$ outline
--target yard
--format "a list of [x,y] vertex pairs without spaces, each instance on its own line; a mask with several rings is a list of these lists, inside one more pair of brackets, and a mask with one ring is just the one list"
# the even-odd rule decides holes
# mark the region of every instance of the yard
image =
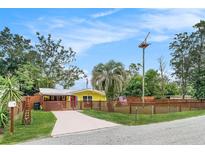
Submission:
[[135,121],[136,117],[135,114],[116,113],[112,112],[107,112],[92,110],[85,110],[81,113],[83,113],[90,116],[101,119],[117,123],[127,125],[140,125],[152,123],[162,122],[167,121],[171,121],[173,120],[187,118],[197,116],[205,115],[205,110],[200,110],[181,112],[175,112],[164,114],[156,114],[152,116],[147,114],[148,115],[143,114],[139,114],[138,116],[138,120]]
[[50,135],[55,123],[56,119],[52,112],[34,111],[32,111],[32,121],[31,125],[27,125],[27,126],[22,125],[22,115],[19,115],[17,119],[15,121],[15,130],[13,135],[10,135],[8,129],[9,131],[9,127],[6,128],[5,133],[1,136],[0,134],[0,144],[12,144],[25,141],[30,139],[37,138],[45,137]]

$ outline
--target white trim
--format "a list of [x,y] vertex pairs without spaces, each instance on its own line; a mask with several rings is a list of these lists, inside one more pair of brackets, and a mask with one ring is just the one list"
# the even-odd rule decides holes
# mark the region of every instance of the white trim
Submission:
[[69,95],[74,95],[74,94],[86,91],[89,91],[97,93],[101,95],[105,96],[105,93],[102,91],[100,91],[92,89],[86,89],[71,91],[68,89],[62,89],[46,88],[39,88],[40,93],[39,91],[39,93],[42,95],[54,95],[52,96],[57,95],[66,95],[64,96]]
[[64,95],[64,96],[68,95],[72,95],[70,91],[71,90],[65,89],[61,89],[47,88],[39,88],[40,94],[43,95],[53,95],[51,96],[58,95]]

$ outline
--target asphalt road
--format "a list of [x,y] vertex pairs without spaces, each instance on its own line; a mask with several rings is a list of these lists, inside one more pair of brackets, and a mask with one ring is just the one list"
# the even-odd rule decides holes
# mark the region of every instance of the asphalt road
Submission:
[[197,117],[173,121],[146,125],[136,126],[117,126],[115,127],[96,130],[74,134],[69,134],[53,138],[48,138],[37,140],[30,141],[22,144],[48,145],[55,144],[57,145],[60,144],[64,144],[68,145],[72,144],[77,145],[100,145],[110,145],[129,144],[133,145],[146,144],[152,144],[156,145],[169,144],[173,145],[174,144],[205,144],[205,115]]

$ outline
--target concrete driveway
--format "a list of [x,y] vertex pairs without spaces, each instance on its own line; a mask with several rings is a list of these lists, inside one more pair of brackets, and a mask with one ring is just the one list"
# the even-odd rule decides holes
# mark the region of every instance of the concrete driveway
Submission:
[[77,111],[53,111],[53,112],[57,119],[56,123],[54,127],[51,135],[54,137],[63,135],[64,134],[76,133],[80,132],[93,130],[110,127],[118,126],[118,124],[117,124],[103,120],[97,119],[83,114]]

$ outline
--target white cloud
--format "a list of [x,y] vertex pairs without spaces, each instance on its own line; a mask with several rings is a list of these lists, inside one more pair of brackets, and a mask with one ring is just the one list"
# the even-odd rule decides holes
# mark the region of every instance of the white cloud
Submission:
[[122,9],[113,9],[106,11],[97,13],[90,16],[93,18],[97,18],[104,17],[110,15],[111,15],[120,11]]
[[[52,35],[56,38],[60,38],[62,39],[65,46],[71,46],[77,53],[82,52],[95,45],[96,45],[104,43],[108,43],[116,41],[118,41],[136,36],[138,32],[138,30],[136,29],[120,26],[117,29],[115,24],[109,24],[97,21],[91,21],[83,20],[83,24],[79,24],[73,23],[73,20],[66,20],[66,22],[64,22],[64,27],[60,21],[60,28],[58,25],[59,25],[59,21],[57,22],[58,24],[53,24],[44,30],[44,33],[52,33]],[[40,29],[37,31],[40,31],[41,27],[45,27],[45,24],[41,25],[38,24],[36,29]],[[55,21],[57,20],[52,20],[53,23]],[[49,23],[52,21],[47,21]],[[29,28],[31,28],[30,25]]]
[[162,35],[160,34],[158,35],[151,35],[150,40],[149,38],[150,42],[160,42],[168,40],[170,37],[166,35]]
[[204,13],[205,12],[201,10],[189,9],[170,9],[166,10],[160,11],[156,13],[151,13],[145,14],[141,17],[142,21],[142,26],[145,28],[151,29],[156,31],[159,32],[170,30],[180,30],[186,28],[190,28],[196,23],[200,21],[201,18],[202,20]]
[[[84,18],[74,17],[70,18],[56,17],[40,17],[35,20],[31,21],[27,23],[23,23],[33,34],[37,31],[43,34],[51,33],[54,38],[63,40],[63,44],[67,47],[72,47],[76,52],[81,53],[86,53],[85,51],[93,46],[105,43],[110,43],[127,39],[135,37],[142,38],[146,35],[148,31],[152,31],[149,40],[150,43],[155,42],[161,42],[165,41],[171,37],[172,38],[174,34],[180,32],[188,30],[186,29],[191,29],[194,24],[198,22],[202,19],[204,19],[204,10],[198,9],[157,9],[153,10],[151,9],[146,12],[138,14],[132,14],[120,16],[107,21],[102,21],[100,17],[107,16],[120,11],[117,9],[107,11],[95,14],[88,18]],[[83,79],[76,82],[75,86],[70,89],[77,89],[86,87],[86,81],[87,80]],[[87,73],[89,80],[91,79],[91,74]],[[171,71],[168,72],[170,77]],[[88,87],[91,87],[90,83]],[[174,77],[171,78],[174,80]]]
[[106,21],[101,21],[99,17],[110,15],[119,11],[119,9],[113,9],[93,15],[91,16],[96,19],[88,18],[83,18],[75,17],[71,18],[47,17],[40,17],[36,20],[26,23],[27,27],[34,33],[34,32],[38,31],[44,34],[50,33],[56,38],[61,38],[65,46],[71,46],[76,52],[81,53],[94,46],[105,43],[109,43],[122,40],[127,39],[138,36],[140,37],[146,35],[147,31],[151,31],[150,41],[156,42],[160,42],[165,41],[171,37],[172,37],[175,32],[190,28],[201,19],[203,18],[204,12],[203,10],[195,9],[159,9],[151,10],[151,9],[147,12],[139,14],[135,14],[123,15],[123,17],[115,18],[113,20],[105,22]]

